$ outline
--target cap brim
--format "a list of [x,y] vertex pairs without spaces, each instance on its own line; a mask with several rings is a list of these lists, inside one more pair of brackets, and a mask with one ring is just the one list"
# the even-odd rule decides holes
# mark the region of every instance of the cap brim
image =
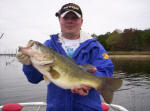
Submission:
[[77,17],[81,18],[81,15],[78,13],[72,10],[69,10],[61,14],[62,19],[64,17],[65,17],[66,14],[70,12],[74,12],[72,13],[76,14]]

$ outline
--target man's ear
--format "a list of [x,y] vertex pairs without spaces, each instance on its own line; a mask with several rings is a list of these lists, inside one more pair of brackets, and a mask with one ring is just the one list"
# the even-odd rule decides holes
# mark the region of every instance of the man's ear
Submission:
[[59,22],[60,21],[60,17],[58,17]]
[[83,18],[81,18],[81,21],[83,25]]

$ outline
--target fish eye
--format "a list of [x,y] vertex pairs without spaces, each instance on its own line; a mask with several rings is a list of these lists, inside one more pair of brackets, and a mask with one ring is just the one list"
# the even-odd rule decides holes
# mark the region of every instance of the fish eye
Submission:
[[40,45],[38,41],[37,43],[35,40],[34,44],[35,42],[35,45]]
[[21,52],[21,48],[18,48],[18,52]]
[[34,46],[36,49],[41,47],[42,45],[40,42],[34,41]]

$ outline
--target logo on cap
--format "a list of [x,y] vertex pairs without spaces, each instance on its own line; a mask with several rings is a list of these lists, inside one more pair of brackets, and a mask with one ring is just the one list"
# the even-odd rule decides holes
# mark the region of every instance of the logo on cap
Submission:
[[65,6],[64,9],[72,9],[70,8],[74,9],[79,10],[79,7],[75,6]]
[[71,11],[75,13],[78,17],[82,17],[82,12],[79,6],[73,3],[69,3],[64,5],[63,5],[61,9],[56,13],[56,17],[57,15],[58,17],[62,15],[64,17],[67,13]]

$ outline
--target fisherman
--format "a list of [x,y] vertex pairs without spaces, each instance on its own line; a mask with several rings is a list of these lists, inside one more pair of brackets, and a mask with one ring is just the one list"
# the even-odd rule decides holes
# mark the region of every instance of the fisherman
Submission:
[[[108,55],[106,51],[103,47],[96,39],[91,37],[89,34],[82,31],[81,28],[83,21],[83,17],[81,9],[77,4],[72,3],[68,3],[68,4],[63,5],[60,10],[56,13],[56,18],[57,16],[60,24],[61,32],[57,34],[51,35],[49,40],[46,40],[44,44],[45,45],[52,48],[58,52],[59,53],[65,56],[68,56],[74,60],[77,64],[81,65],[85,65],[90,64],[96,67],[98,71],[91,73],[100,76],[113,77],[113,64]],[[88,86],[84,85],[80,88],[74,85],[74,89],[70,90],[66,90],[58,87],[54,84],[52,82],[48,84],[47,97],[47,110],[45,111],[102,111],[100,96],[98,92],[95,89]],[[37,84],[38,83],[43,80],[43,75],[31,65],[31,63],[30,59],[27,55],[23,54],[18,58],[23,65],[23,70],[29,82]]]

